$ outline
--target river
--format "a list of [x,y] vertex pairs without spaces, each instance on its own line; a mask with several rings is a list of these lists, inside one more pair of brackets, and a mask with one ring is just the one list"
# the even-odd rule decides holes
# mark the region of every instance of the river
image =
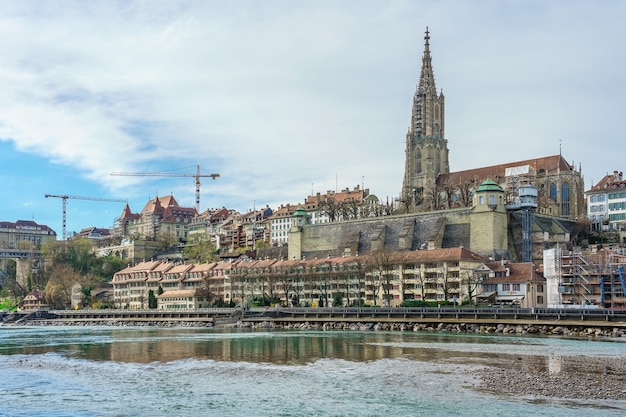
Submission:
[[570,355],[611,356],[626,359],[626,343],[619,340],[594,341],[562,338],[444,333],[317,331],[285,331],[140,327],[39,327],[1,326],[0,331],[0,416],[381,416],[522,416],[620,416],[626,414],[626,401],[561,400],[496,394],[479,389],[472,371],[495,361],[523,361],[525,366],[548,367],[558,372],[560,357]]

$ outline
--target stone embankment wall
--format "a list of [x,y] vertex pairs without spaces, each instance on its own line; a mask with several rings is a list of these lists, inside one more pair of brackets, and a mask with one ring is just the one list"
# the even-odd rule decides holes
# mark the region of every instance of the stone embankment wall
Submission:
[[234,327],[291,329],[296,330],[321,330],[325,331],[340,330],[368,331],[435,332],[446,332],[492,334],[546,335],[553,335],[579,337],[626,337],[626,333],[621,328],[606,326],[581,326],[518,324],[481,324],[449,323],[428,324],[420,323],[358,323],[334,322],[312,323],[308,322],[300,323],[285,323],[265,321],[260,323],[238,322]]
[[338,331],[375,331],[420,332],[443,332],[489,334],[546,335],[551,335],[575,337],[608,337],[615,338],[626,337],[626,330],[621,328],[608,325],[564,325],[518,324],[488,324],[466,323],[441,323],[364,322],[358,323],[350,322],[317,322],[243,321],[234,322],[215,326],[211,321],[157,320],[136,321],[132,320],[32,320],[17,325],[60,326],[142,326],[175,327],[197,327],[209,328],[213,327],[263,329]]

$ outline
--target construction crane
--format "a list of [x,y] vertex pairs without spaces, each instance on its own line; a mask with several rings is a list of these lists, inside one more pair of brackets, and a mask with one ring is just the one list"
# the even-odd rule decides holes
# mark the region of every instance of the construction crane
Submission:
[[116,176],[148,176],[171,177],[191,177],[195,178],[195,208],[198,213],[200,210],[200,177],[211,177],[214,181],[217,177],[221,177],[219,173],[207,174],[202,174],[200,171],[200,167],[198,164],[196,167],[196,173],[190,173],[160,172],[143,173],[127,172],[114,172],[109,175]]
[[127,202],[127,200],[117,199],[111,199],[91,197],[78,196],[68,195],[59,195],[45,194],[45,198],[58,198],[62,199],[62,239],[66,241],[66,226],[67,200],[70,199],[86,200],[106,202]]

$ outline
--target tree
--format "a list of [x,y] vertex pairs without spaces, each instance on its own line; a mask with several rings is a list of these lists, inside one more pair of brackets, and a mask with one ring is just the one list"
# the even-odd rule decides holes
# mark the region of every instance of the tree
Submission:
[[185,245],[183,252],[185,259],[188,259],[193,262],[200,263],[206,263],[219,261],[219,257],[217,255],[215,246],[212,242],[204,240],[197,243]]
[[341,213],[341,209],[340,205],[333,197],[327,196],[320,202],[319,206],[321,213],[327,216],[330,222],[336,221]]
[[359,216],[359,209],[360,205],[359,201],[355,198],[347,198],[339,204],[339,210],[341,214],[343,220],[357,219]]
[[152,289],[150,289],[148,293],[148,308],[151,309],[156,309],[157,307],[157,299]]
[[378,295],[380,290],[381,282],[381,278],[380,273],[378,269],[375,257],[371,254],[367,259],[365,265],[364,274],[365,272],[365,285],[371,292],[374,305],[375,306],[377,305]]
[[471,207],[472,203],[472,191],[473,187],[470,182],[462,182],[457,186],[458,204],[462,207]]
[[52,306],[62,308],[68,308],[71,303],[71,293],[73,285],[82,281],[81,275],[66,264],[53,266],[50,277],[44,291],[46,302]]
[[314,267],[315,277],[315,286],[319,293],[320,307],[325,307],[329,305],[329,299],[330,293],[329,293],[331,285],[330,272],[331,266],[325,262]]
[[406,271],[410,269],[410,265],[407,254],[408,253],[404,252],[397,257],[397,262],[396,262],[399,267],[399,281],[401,296],[401,302],[405,301],[409,284],[408,283],[408,278],[414,274]]
[[155,240],[158,246],[161,250],[167,249],[177,245],[179,240],[173,233],[169,232],[162,232],[158,234]]
[[460,282],[467,287],[467,294],[469,303],[473,302],[474,298],[477,294],[478,288],[481,282],[480,275],[475,271],[465,271],[464,276]]
[[387,250],[382,250],[373,253],[371,256],[371,260],[373,268],[373,271],[379,275],[383,291],[383,297],[388,307],[391,303],[391,290],[393,287],[393,266],[392,253]]
[[94,288],[94,287],[93,283],[85,283],[87,284],[81,286],[81,293],[83,297],[83,305],[89,307],[91,307],[92,303],[92,292]]

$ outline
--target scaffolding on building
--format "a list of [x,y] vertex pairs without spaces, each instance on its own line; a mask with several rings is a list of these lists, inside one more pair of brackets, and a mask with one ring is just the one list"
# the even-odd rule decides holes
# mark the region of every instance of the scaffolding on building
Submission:
[[615,248],[583,250],[575,247],[572,251],[562,251],[560,266],[561,266],[559,286],[558,290],[563,305],[591,305],[599,307],[620,310],[626,310],[626,286],[623,269],[626,264],[626,249],[622,247]]

